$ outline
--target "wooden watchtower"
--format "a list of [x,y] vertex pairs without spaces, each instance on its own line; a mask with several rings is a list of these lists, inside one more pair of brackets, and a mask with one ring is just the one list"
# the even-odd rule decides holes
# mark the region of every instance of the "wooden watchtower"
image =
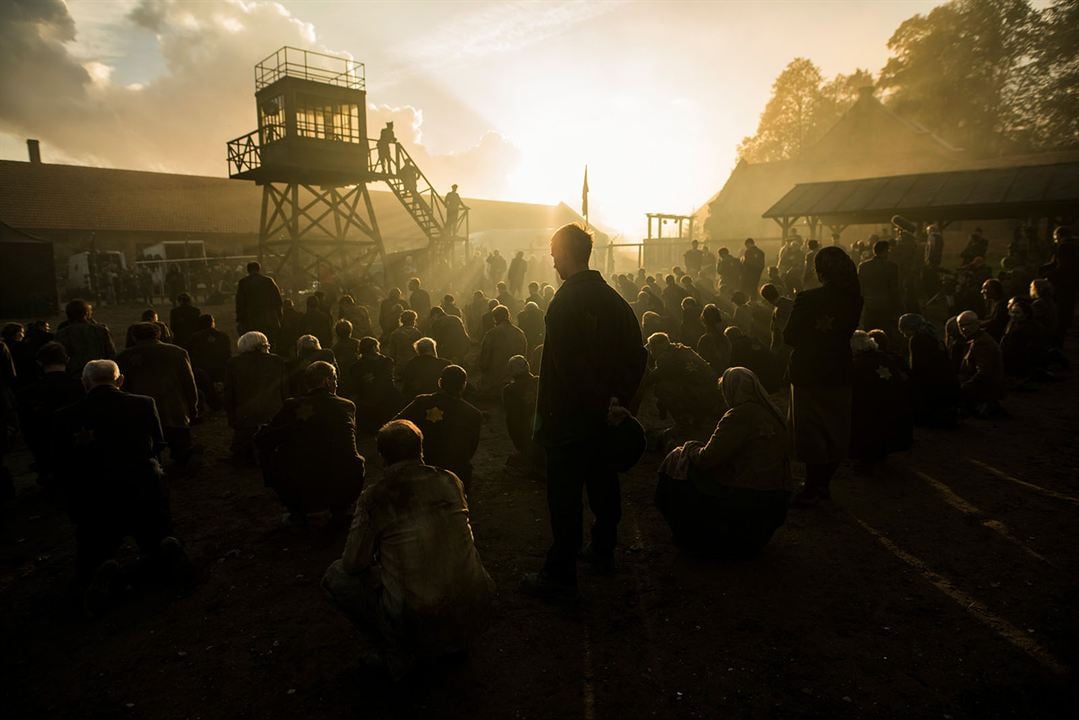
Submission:
[[263,187],[259,242],[260,259],[277,256],[276,273],[290,273],[295,284],[346,274],[364,275],[383,253],[383,245],[367,185],[372,179],[369,172],[364,65],[353,60],[284,46],[254,67],[258,129],[228,143],[229,175],[235,179],[252,180]]
[[229,175],[235,179],[252,180],[263,187],[259,257],[277,256],[276,272],[290,271],[295,284],[347,275],[369,275],[373,263],[383,257],[384,247],[367,184],[384,181],[413,219],[427,240],[427,252],[452,260],[456,241],[468,242],[468,208],[454,200],[449,207],[400,143],[368,138],[364,64],[349,59],[285,46],[254,66],[258,129],[228,143]]

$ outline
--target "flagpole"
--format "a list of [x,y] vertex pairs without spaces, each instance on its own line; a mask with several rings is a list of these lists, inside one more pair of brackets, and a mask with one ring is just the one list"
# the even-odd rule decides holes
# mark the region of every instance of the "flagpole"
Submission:
[[589,208],[588,195],[589,191],[588,180],[588,167],[586,163],[585,169],[583,186],[582,189],[582,209],[585,221],[586,230],[590,228],[589,219]]

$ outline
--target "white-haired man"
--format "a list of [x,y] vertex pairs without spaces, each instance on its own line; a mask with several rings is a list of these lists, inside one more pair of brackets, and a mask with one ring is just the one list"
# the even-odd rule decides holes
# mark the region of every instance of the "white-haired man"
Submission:
[[438,392],[438,380],[443,369],[451,364],[448,360],[439,357],[437,344],[435,340],[429,337],[422,337],[412,344],[417,355],[406,362],[401,374],[402,390],[405,399],[410,400],[421,394],[428,394]]
[[270,422],[282,407],[287,397],[288,381],[286,360],[270,352],[270,343],[266,335],[257,331],[250,331],[241,336],[237,342],[238,355],[230,358],[227,367],[224,391],[224,404],[230,426],[233,430],[232,451],[235,461],[254,463],[252,438],[260,425]]
[[165,445],[155,402],[149,397],[121,392],[124,379],[117,364],[110,360],[93,360],[85,364],[81,378],[87,393],[83,399],[57,411],[54,422],[58,481],[68,494],[78,545],[76,565],[79,578],[85,585],[84,607],[91,615],[104,609],[114,580],[120,569],[114,555],[126,536],[134,537],[143,556],[178,573],[174,579],[188,581],[189,566],[180,542],[173,536],[171,515],[158,456]]

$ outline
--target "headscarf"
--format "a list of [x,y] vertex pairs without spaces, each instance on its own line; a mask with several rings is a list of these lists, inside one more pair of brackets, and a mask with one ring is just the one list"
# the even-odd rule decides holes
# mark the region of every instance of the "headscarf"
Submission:
[[855,264],[843,249],[837,246],[828,246],[818,251],[814,258],[814,267],[823,285],[835,287],[845,292],[861,296],[860,285]]
[[766,409],[781,425],[785,425],[785,420],[778,408],[771,400],[755,374],[746,367],[731,367],[724,371],[720,381],[720,390],[728,407],[733,408],[746,403],[754,403]]
[[907,313],[900,316],[898,323],[898,327],[901,333],[905,334],[922,333],[936,337],[936,331],[934,326],[920,314],[914,313]]

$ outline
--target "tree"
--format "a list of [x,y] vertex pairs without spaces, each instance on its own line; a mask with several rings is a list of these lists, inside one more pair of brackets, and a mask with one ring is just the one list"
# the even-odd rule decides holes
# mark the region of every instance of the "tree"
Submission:
[[818,67],[806,58],[796,58],[790,62],[773,83],[772,95],[761,116],[756,134],[743,140],[738,151],[741,158],[751,162],[766,162],[790,158],[796,155],[814,132],[814,115],[820,102],[823,78]]
[[1043,12],[1041,39],[1037,49],[1036,76],[1040,81],[1035,87],[1037,93],[1033,103],[1037,110],[1034,137],[1037,144],[1043,147],[1053,147],[1079,144],[1079,0],[1059,0]]
[[825,81],[818,67],[805,58],[796,58],[782,71],[773,84],[772,96],[761,115],[756,134],[743,140],[738,149],[739,157],[748,162],[766,162],[794,158],[805,147],[820,138],[857,100],[860,88],[873,85],[873,78],[869,70],[859,69],[849,75],[838,75],[830,81]]
[[880,85],[885,92],[885,102],[901,116],[915,120],[954,143],[976,153],[993,154],[1030,148],[1035,123],[1029,98],[1039,81],[1035,72],[1035,46],[1041,20],[1027,0],[953,0],[924,15],[916,15],[902,23],[887,43],[893,54],[881,72]]

